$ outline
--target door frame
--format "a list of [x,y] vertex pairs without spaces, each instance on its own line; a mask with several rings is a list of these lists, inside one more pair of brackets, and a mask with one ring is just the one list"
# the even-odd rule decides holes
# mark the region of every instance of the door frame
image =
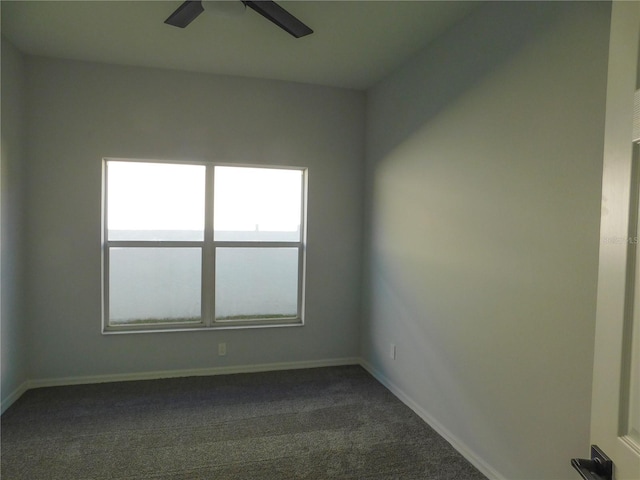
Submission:
[[635,228],[637,203],[633,204],[636,193],[633,187],[633,131],[634,95],[637,86],[638,48],[640,37],[640,1],[613,1],[612,6],[604,142],[601,225],[593,377],[591,421],[591,443],[599,445],[614,462],[622,480],[640,472],[640,455],[621,432],[621,409],[624,405],[625,382],[623,372],[628,353],[624,339],[630,320],[630,294],[633,290],[635,263],[635,243],[628,240],[637,235]]

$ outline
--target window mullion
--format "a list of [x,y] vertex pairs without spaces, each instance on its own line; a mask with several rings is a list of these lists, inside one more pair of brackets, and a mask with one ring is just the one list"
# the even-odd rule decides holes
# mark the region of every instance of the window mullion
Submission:
[[122,248],[183,248],[200,248],[204,245],[202,241],[175,241],[171,240],[167,241],[160,241],[120,240],[105,241],[106,248],[113,248],[117,247]]
[[302,242],[294,241],[296,242],[260,241],[214,241],[215,247],[226,248],[301,248]]
[[110,314],[109,303],[110,294],[109,281],[110,277],[109,270],[109,263],[110,255],[108,241],[108,203],[107,199],[108,189],[108,162],[104,159],[102,163],[103,189],[102,194],[102,271],[102,330],[105,331],[109,323]]
[[207,165],[206,170],[205,193],[205,224],[203,254],[202,279],[202,314],[205,325],[212,326],[213,322],[215,307],[215,258],[214,235],[214,183],[215,167],[212,165]]
[[300,239],[299,256],[298,285],[298,316],[303,324],[306,310],[306,273],[307,223],[308,184],[308,171],[304,171],[301,180],[301,204],[299,241]]
[[103,332],[108,327],[110,315],[109,301],[110,289],[109,281],[110,275],[109,263],[110,259],[110,252],[106,240],[103,243],[103,264],[102,266],[103,270],[102,285],[103,289],[102,304],[103,310],[102,322]]

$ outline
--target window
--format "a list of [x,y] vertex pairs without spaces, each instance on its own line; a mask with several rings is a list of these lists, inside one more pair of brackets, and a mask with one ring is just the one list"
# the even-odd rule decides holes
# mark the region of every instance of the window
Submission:
[[104,163],[103,331],[110,332],[302,324],[304,299],[304,264],[306,170],[297,168],[230,166],[207,164],[169,163],[106,159]]

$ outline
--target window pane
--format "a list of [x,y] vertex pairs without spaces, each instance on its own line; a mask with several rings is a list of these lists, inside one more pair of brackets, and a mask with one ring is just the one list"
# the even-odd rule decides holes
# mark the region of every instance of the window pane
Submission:
[[165,241],[178,240],[199,241],[204,239],[205,166],[135,162],[109,161],[107,165],[107,224],[109,240],[160,240]]
[[298,248],[216,248],[216,287],[215,298],[216,320],[261,319],[296,318],[298,309]]
[[627,435],[636,445],[640,445],[640,317],[637,313],[630,318],[632,323],[631,334],[631,347],[630,364],[628,370],[628,392],[624,392],[625,399],[629,405],[627,417]]
[[215,167],[214,204],[214,238],[218,241],[299,241],[302,206],[302,184],[303,172],[299,170],[292,170],[271,168]]
[[109,253],[109,324],[114,325],[141,324],[154,324],[172,322],[201,322],[201,248],[110,248]]

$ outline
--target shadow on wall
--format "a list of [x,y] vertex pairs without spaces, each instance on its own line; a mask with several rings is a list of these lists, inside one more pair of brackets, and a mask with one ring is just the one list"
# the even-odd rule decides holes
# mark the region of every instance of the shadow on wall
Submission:
[[[394,87],[389,89],[385,80],[373,89],[374,95],[380,92],[386,94],[384,103],[373,102],[368,117],[372,124],[372,131],[376,132],[375,119],[395,118],[396,128],[382,136],[370,135],[369,151],[375,154],[374,162],[384,158],[397,146],[435,117],[464,92],[479,82],[482,77],[493,71],[546,29],[552,29],[562,10],[568,7],[562,2],[491,2],[474,11],[427,47],[419,57],[413,59],[401,70],[393,75]],[[416,92],[428,92],[428,94],[416,94]],[[383,141],[387,144],[377,144]]]

